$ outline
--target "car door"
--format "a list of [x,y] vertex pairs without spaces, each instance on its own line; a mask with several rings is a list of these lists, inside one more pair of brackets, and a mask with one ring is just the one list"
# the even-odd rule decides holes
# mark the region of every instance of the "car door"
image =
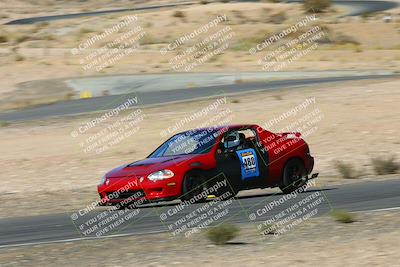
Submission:
[[[236,150],[232,147],[227,147],[226,145],[228,137],[233,132],[228,132],[224,134],[224,135],[219,144],[215,154],[216,166],[216,172],[218,176],[222,178],[226,178],[229,183],[229,187],[234,188],[236,191],[241,189],[241,183],[240,179],[241,173],[241,168],[239,158],[237,157]],[[233,140],[230,141],[234,142]]]
[[236,151],[241,165],[241,173],[242,187],[245,189],[265,187],[266,185],[268,170],[268,153],[259,146],[259,139],[255,130],[251,128],[239,130],[239,134],[245,135],[245,144]]
[[[235,140],[228,140],[232,136],[243,136],[245,131],[250,129],[242,129],[225,133],[225,134],[218,146],[215,156],[217,167],[217,172],[227,178],[231,186],[237,190],[264,187],[266,183],[267,167],[267,158],[264,153],[259,148],[258,149],[255,132],[252,141],[251,138]],[[231,141],[234,146],[227,146],[227,142]]]

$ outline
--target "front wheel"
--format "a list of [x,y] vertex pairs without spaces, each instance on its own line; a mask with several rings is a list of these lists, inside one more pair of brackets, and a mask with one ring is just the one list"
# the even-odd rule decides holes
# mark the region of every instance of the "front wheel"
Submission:
[[205,201],[207,198],[206,189],[207,191],[207,181],[206,177],[200,172],[198,171],[191,171],[185,175],[183,182],[182,194],[181,199],[183,201],[190,201],[190,200],[196,203]]
[[305,168],[303,162],[299,159],[295,158],[297,159],[290,159],[285,165],[283,175],[283,184],[279,187],[282,191],[284,194],[290,193],[294,191],[302,186],[306,183],[306,182],[307,181],[302,179],[306,176],[306,173]]

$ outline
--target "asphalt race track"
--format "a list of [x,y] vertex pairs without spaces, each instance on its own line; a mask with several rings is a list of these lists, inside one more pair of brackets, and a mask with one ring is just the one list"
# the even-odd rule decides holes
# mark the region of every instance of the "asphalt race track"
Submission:
[[[382,209],[400,209],[400,179],[375,182],[362,182],[348,185],[313,187],[309,188],[307,192],[300,194],[263,214],[252,221],[248,218],[273,201],[278,200],[286,196],[271,190],[264,194],[239,197],[231,201],[227,200],[219,204],[227,203],[223,210],[228,210],[228,214],[215,222],[228,221],[238,223],[253,223],[257,225],[270,218],[296,203],[313,195],[319,194],[324,200],[317,206],[318,212],[315,216],[325,215],[332,208],[353,211],[372,211]],[[93,235],[85,235],[77,229],[83,221],[73,221],[70,216],[79,211],[71,211],[67,213],[53,214],[38,216],[0,219],[0,248],[48,243],[74,241],[97,238]],[[131,210],[125,210],[126,214],[135,213],[133,217],[115,231],[101,236],[110,238],[121,236],[168,232],[168,225],[172,224],[180,218],[184,217],[205,204],[204,203],[189,205],[172,216],[168,216],[164,221],[160,220],[161,214],[171,214],[178,206],[172,202],[167,204],[158,204]],[[108,208],[98,208],[83,216],[87,219],[95,217]],[[120,211],[109,211],[111,215]],[[323,178],[319,178],[319,183],[323,183]]]
[[[137,12],[156,9],[192,5],[197,2],[186,2],[184,3],[170,4],[164,5],[144,6],[146,7],[129,8],[109,10],[86,12],[75,13],[71,14],[55,15],[35,17],[13,20],[4,24],[6,25],[18,25],[29,24],[66,19],[72,19],[81,17],[92,16],[96,16],[114,13],[129,12]],[[340,5],[348,8],[352,10],[345,16],[356,16],[361,15],[365,13],[370,13],[382,11],[394,8],[397,6],[397,3],[390,1],[383,1],[377,0],[373,1],[353,0],[333,0],[333,4]],[[286,0],[286,2],[291,3],[298,3],[304,1],[298,0]],[[235,2],[257,2],[254,0],[239,0]]]
[[177,6],[191,5],[193,3],[181,3],[177,4],[169,4],[163,5],[149,6],[134,8],[130,8],[118,9],[98,11],[86,12],[76,13],[70,14],[56,15],[44,16],[27,18],[23,19],[19,19],[7,22],[5,25],[16,25],[31,24],[43,22],[59,20],[66,19],[72,19],[81,17],[92,16],[96,16],[114,13],[129,12],[134,12],[150,10],[164,8],[176,7]]
[[[379,1],[349,0],[335,0],[331,2],[337,5],[342,6],[349,9],[349,12],[345,15],[348,16],[357,16],[365,14],[383,11],[388,10],[394,8],[398,5],[396,2],[388,1]],[[302,2],[304,1],[298,0],[286,0],[286,2],[293,3],[297,3]]]
[[166,91],[159,91],[131,93],[123,95],[113,95],[101,97],[96,97],[88,99],[82,99],[59,102],[58,103],[29,108],[5,113],[0,113],[0,120],[7,121],[21,121],[34,120],[52,117],[73,115],[108,110],[112,109],[126,102],[128,98],[138,97],[138,106],[144,106],[165,104],[177,102],[189,101],[202,98],[207,98],[219,96],[228,96],[236,94],[243,94],[249,92],[273,90],[295,88],[301,86],[319,85],[325,83],[345,81],[352,81],[395,77],[399,75],[387,74],[389,75],[366,75],[338,77],[298,79],[248,83],[204,87],[179,89]]

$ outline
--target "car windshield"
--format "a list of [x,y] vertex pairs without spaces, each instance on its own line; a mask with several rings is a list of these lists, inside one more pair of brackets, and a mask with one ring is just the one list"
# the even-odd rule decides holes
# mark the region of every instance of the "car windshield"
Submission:
[[215,143],[216,140],[220,133],[219,129],[209,128],[208,129],[194,130],[189,131],[177,134],[169,139],[154,151],[149,157],[150,158],[169,156],[183,155],[192,154],[201,154],[209,152]]

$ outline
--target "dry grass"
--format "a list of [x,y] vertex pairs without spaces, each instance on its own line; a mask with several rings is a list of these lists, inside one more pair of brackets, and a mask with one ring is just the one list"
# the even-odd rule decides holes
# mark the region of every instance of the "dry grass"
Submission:
[[185,13],[179,10],[178,10],[173,13],[173,17],[182,18],[186,17],[185,16]]
[[220,224],[216,226],[210,227],[207,231],[206,235],[209,240],[213,243],[217,245],[221,245],[225,244],[233,239],[239,235],[240,229],[234,225],[230,224],[227,224],[223,223],[225,224]]
[[10,123],[6,121],[0,121],[0,128],[6,127],[10,125]]
[[400,168],[400,164],[396,162],[396,159],[394,155],[390,155],[392,156],[384,157],[378,157],[371,159],[371,162],[373,167],[376,174],[381,175],[390,174],[394,174],[398,172]]
[[304,6],[305,10],[311,13],[320,13],[326,11],[332,5],[331,0],[305,0],[304,2]]
[[335,167],[341,176],[342,178],[349,179],[355,179],[360,177],[360,175],[359,171],[356,170],[352,164],[343,162],[341,161],[336,161],[334,165],[335,165]]
[[332,210],[330,213],[330,214],[335,221],[342,223],[352,223],[356,221],[354,214],[351,213],[347,211],[343,210]]

